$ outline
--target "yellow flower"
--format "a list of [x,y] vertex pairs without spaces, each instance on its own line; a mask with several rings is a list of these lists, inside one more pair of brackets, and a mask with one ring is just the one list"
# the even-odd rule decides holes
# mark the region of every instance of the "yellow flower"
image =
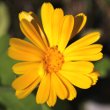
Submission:
[[[12,83],[13,88],[16,90],[16,96],[20,99],[21,99],[27,96],[37,87],[38,87],[38,89],[36,97],[36,102],[39,104],[47,103],[50,106],[54,106],[56,102],[57,98],[57,97],[63,100],[65,99],[72,100],[76,97],[77,93],[74,87],[75,86],[84,89],[86,89],[95,84],[98,78],[98,73],[94,71],[94,65],[89,61],[96,61],[102,58],[103,54],[101,53],[102,47],[102,45],[98,44],[92,44],[95,42],[100,38],[100,33],[98,32],[93,32],[86,35],[68,46],[67,45],[72,36],[75,36],[84,26],[86,22],[86,16],[82,13],[79,14],[75,16],[69,15],[64,15],[63,10],[59,8],[54,9],[52,5],[49,3],[44,3],[41,8],[41,16],[43,28],[42,27],[38,21],[37,16],[32,12],[24,12],[24,11],[19,14],[20,26],[21,29],[24,34],[30,41],[30,42],[25,41],[17,38],[11,38],[10,43],[10,47],[8,53],[10,57],[16,60],[20,60],[23,62],[18,63],[13,66],[13,70],[17,75],[21,75]],[[44,28],[44,33],[43,31]]]

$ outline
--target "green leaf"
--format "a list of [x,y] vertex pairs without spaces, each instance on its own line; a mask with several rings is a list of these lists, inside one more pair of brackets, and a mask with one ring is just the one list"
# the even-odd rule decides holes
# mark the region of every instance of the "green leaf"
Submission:
[[95,69],[100,72],[101,76],[102,77],[106,77],[108,73],[108,70],[110,70],[110,59],[109,58],[105,56],[103,59],[95,63]]
[[42,110],[53,110],[53,109],[49,107],[45,104],[44,104],[40,107],[42,107]]
[[13,60],[8,57],[7,52],[6,50],[0,57],[0,76],[1,84],[4,85],[8,85],[6,86],[11,85],[12,81],[15,79],[16,75],[13,73],[12,68],[13,64],[14,64],[17,62]]
[[12,60],[14,59],[9,58],[7,53],[9,45],[9,35],[7,35],[1,38],[0,39],[0,81],[1,83],[0,84],[5,85],[11,85],[12,81],[15,79],[15,75],[12,70],[13,63],[14,64],[18,61]]
[[8,31],[10,23],[10,17],[9,13],[8,8],[5,3],[0,1],[0,37],[3,37]]
[[17,99],[15,95],[13,90],[12,89],[7,87],[8,88],[2,87],[0,87],[0,103],[2,103],[5,107],[6,105],[7,110],[42,110],[41,105],[37,105],[35,101],[35,96],[31,94],[31,95],[26,98],[22,100]]
[[[7,49],[9,45],[9,35],[6,35],[1,38],[0,39],[0,55],[4,53]],[[0,57],[0,59],[1,59],[1,58]]]

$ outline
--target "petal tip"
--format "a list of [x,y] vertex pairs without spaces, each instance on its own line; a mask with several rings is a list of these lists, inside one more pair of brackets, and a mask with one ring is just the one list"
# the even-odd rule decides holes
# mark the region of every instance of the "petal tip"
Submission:
[[43,3],[41,8],[44,8],[49,6],[52,7],[54,6],[49,2],[45,2]]
[[25,19],[30,22],[34,19],[33,18],[28,12],[23,11],[19,13],[19,19],[21,22],[24,18]]
[[87,17],[84,13],[80,13],[77,15],[75,16],[80,16]]

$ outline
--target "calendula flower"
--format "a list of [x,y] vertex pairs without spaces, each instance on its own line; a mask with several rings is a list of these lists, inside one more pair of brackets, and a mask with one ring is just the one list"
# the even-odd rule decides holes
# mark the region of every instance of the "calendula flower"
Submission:
[[20,26],[21,29],[24,34],[30,41],[30,42],[25,41],[17,38],[11,38],[10,43],[10,47],[8,53],[11,58],[22,61],[23,62],[18,63],[13,66],[13,70],[17,75],[21,75],[12,83],[12,87],[16,90],[16,96],[20,99],[21,99],[27,96],[37,87],[38,87],[38,89],[36,97],[36,102],[39,104],[47,103],[50,106],[54,106],[56,102],[57,98],[57,97],[63,100],[65,99],[69,100],[73,100],[76,97],[77,93],[74,87],[75,86],[84,89],[86,89],[90,87],[95,84],[98,78],[98,73],[94,71],[94,65],[90,62],[92,61],[96,61],[102,58],[103,54],[101,53],[102,47],[102,45],[98,44],[92,44],[95,42],[100,38],[100,33],[98,32],[92,32],[86,35],[80,39],[74,42],[68,46],[67,45],[72,36],[75,36],[84,26],[86,22],[86,16],[82,13],[79,14],[75,16],[69,15],[64,15],[63,10],[59,8],[54,9],[51,3],[44,3],[41,8],[41,16],[43,28],[38,21],[37,16],[32,12],[24,12],[24,11],[19,14]]

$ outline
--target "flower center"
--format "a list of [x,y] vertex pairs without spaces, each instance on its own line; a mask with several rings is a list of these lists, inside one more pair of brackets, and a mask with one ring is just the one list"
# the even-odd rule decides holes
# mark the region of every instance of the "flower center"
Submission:
[[61,54],[59,50],[58,52],[58,47],[56,46],[54,47],[48,48],[45,55],[43,60],[44,64],[44,67],[47,73],[53,73],[54,71],[54,73],[58,72],[61,68],[63,63],[64,63],[64,58],[62,52]]

